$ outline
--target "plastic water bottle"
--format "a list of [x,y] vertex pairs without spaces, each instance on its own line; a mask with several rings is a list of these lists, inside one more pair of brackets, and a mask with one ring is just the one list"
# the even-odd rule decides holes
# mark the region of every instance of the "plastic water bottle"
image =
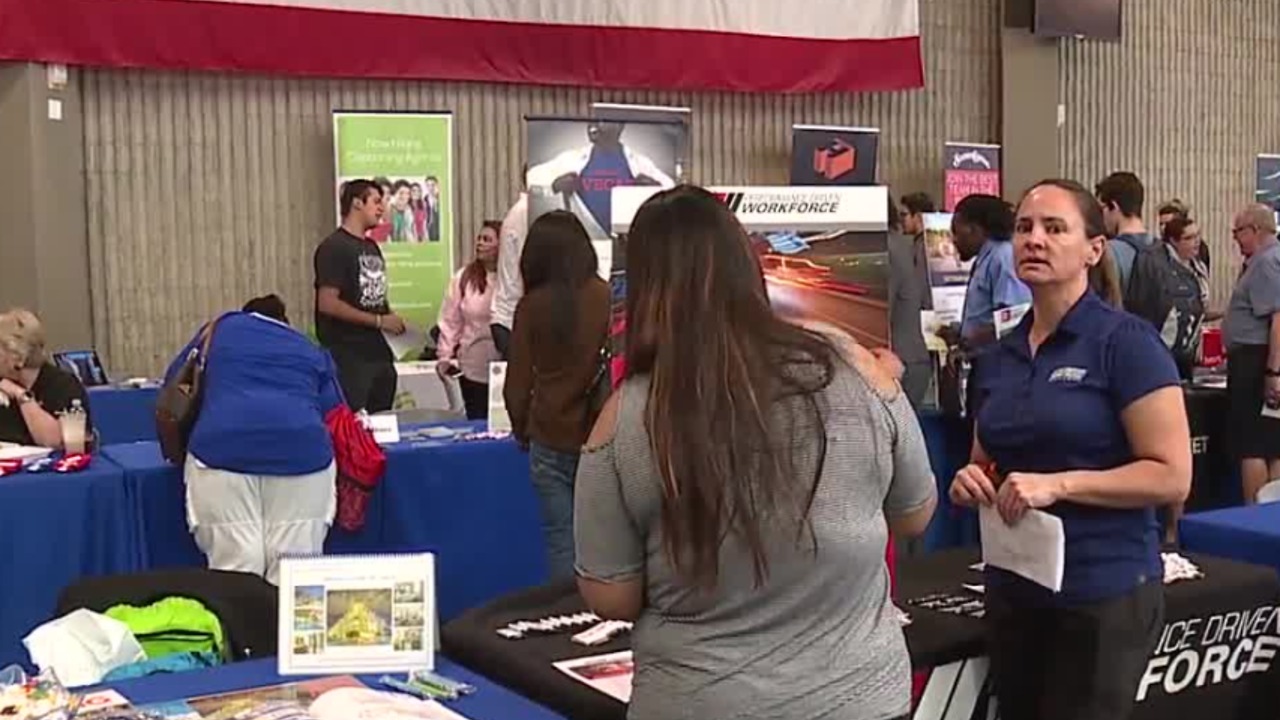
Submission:
[[63,438],[63,447],[68,454],[77,454],[86,452],[87,416],[80,399],[72,400],[70,409],[58,416]]

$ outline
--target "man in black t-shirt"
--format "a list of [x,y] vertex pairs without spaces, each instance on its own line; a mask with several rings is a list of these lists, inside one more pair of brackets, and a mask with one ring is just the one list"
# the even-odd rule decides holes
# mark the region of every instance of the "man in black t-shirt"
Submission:
[[387,411],[393,408],[397,381],[393,355],[382,333],[400,335],[406,331],[405,322],[390,311],[385,261],[377,244],[366,238],[367,232],[377,226],[384,209],[382,191],[375,183],[365,180],[354,180],[343,185],[340,202],[344,223],[319,245],[314,256],[317,335],[322,345],[330,351],[337,366],[340,382],[350,408],[373,413]]

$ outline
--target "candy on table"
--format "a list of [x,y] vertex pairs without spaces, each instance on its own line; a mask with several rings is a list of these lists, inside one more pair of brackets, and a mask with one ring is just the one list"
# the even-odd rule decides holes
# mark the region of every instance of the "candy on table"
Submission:
[[11,666],[0,672],[0,716],[6,720],[68,720],[75,716],[78,698],[63,687],[51,673],[43,673],[37,676],[27,676],[19,667]]
[[1164,569],[1164,583],[1169,584],[1184,580],[1193,580],[1203,578],[1204,574],[1197,566],[1186,558],[1176,553],[1162,553],[1162,558]]
[[478,432],[466,433],[456,436],[458,440],[463,441],[498,440],[509,438],[511,436],[511,432],[495,432],[482,431]]
[[619,620],[601,622],[587,630],[574,635],[571,639],[574,643],[587,646],[594,646],[604,644],[621,633],[628,632],[633,628],[633,623]]
[[55,464],[53,468],[55,472],[62,473],[76,472],[87,468],[91,462],[91,456],[87,454],[78,453],[68,455],[58,460]]
[[549,617],[534,621],[514,621],[495,631],[501,636],[508,639],[520,639],[530,634],[545,634],[557,632],[602,622],[600,618],[593,613],[584,612],[571,615],[562,615]]

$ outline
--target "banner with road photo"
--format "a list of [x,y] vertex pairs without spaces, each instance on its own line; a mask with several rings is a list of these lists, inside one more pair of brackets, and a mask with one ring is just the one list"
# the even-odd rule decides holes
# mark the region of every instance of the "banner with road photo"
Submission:
[[1280,219],[1280,155],[1272,154],[1261,154],[1256,157],[1255,172],[1256,177],[1255,190],[1256,202],[1264,204],[1272,208]]
[[368,235],[379,244],[384,255],[390,304],[409,326],[424,332],[436,323],[440,305],[454,267],[454,196],[453,115],[446,113],[378,113],[337,111],[333,114],[336,192],[338,198],[343,183],[356,179],[370,179],[383,186],[386,208],[381,224]]
[[1001,159],[1001,145],[949,142],[945,146],[944,185],[944,207],[947,212],[952,212],[962,199],[970,195],[979,194],[1001,196],[1002,190]]
[[796,186],[813,186],[836,185],[861,186],[875,185],[877,176],[878,148],[880,133],[879,129],[804,125],[794,125],[792,131],[792,147],[790,184]]
[[[780,313],[799,321],[836,326],[869,347],[889,346],[887,226],[887,188],[875,186],[860,187],[713,187],[708,189],[722,199],[749,232],[767,284],[771,302]],[[623,188],[614,192],[614,230],[625,233],[638,209],[654,191],[646,188]]]

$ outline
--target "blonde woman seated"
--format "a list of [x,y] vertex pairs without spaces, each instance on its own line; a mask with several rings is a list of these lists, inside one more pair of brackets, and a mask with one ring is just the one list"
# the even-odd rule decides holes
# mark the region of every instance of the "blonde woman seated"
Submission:
[[[77,401],[88,414],[87,394],[80,381],[73,375],[49,362],[45,348],[46,340],[42,324],[34,314],[26,310],[16,309],[0,314],[0,442],[4,442],[58,449],[62,447],[62,434],[57,415],[70,409]],[[86,434],[91,434],[91,425],[86,424]]]

